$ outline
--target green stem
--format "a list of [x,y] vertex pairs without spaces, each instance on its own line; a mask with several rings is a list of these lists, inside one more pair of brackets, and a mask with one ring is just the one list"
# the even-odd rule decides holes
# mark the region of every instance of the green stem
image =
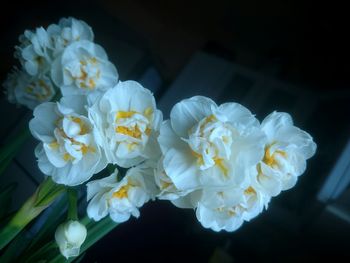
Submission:
[[72,188],[68,188],[67,190],[69,206],[68,207],[68,212],[67,219],[70,220],[78,220],[77,207],[77,192]]
[[14,239],[17,235],[20,232],[35,218],[44,210],[63,192],[64,188],[62,185],[58,185],[52,182],[51,178],[47,177],[41,184],[36,191],[23,205],[15,214],[5,227],[0,230],[0,249],[2,249]]

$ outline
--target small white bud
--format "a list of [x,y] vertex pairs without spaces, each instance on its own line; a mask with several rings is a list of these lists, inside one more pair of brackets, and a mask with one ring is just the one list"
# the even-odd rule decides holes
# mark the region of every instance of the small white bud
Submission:
[[87,231],[85,226],[78,221],[70,220],[58,226],[55,233],[55,239],[61,253],[67,260],[70,257],[74,257],[79,255],[81,245],[83,244],[85,240],[87,235]]

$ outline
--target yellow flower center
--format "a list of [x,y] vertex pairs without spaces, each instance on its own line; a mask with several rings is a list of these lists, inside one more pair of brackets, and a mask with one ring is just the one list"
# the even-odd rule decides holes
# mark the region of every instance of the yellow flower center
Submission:
[[285,152],[281,150],[277,150],[272,153],[274,154],[271,154],[271,147],[275,144],[273,143],[265,147],[265,153],[262,161],[267,165],[271,167],[275,167],[278,166],[278,162],[276,159],[276,154],[278,154],[286,158],[287,156],[286,152]]
[[[202,154],[209,155],[212,160],[214,161],[214,165],[217,166],[224,176],[228,176],[228,168],[225,166],[223,158],[218,156],[218,150],[214,143],[208,139],[207,140],[208,146],[205,146],[205,152]],[[208,138],[208,132],[210,133],[215,128],[213,127],[208,126],[217,121],[217,119],[215,115],[211,114],[201,121],[200,123],[198,136],[202,138]],[[193,150],[191,147],[191,152],[197,159],[197,165],[200,166],[204,166],[205,164],[203,155],[197,151],[201,149],[199,149]],[[229,143],[229,138],[226,136],[222,136],[220,139],[225,143]],[[195,128],[191,128],[189,131],[191,134]],[[214,152],[212,151],[214,148]]]
[[134,186],[129,180],[128,183],[120,188],[119,190],[113,193],[112,197],[115,198],[121,199],[123,198],[127,198],[128,196],[128,192],[130,188],[134,187]]
[[25,89],[25,90],[28,94],[32,95],[39,101],[43,101],[47,100],[52,96],[52,92],[49,86],[41,79],[36,83],[37,82],[31,82]]
[[[95,152],[95,148],[91,146],[85,144],[81,142],[77,141],[73,138],[69,137],[64,131],[61,125],[63,119],[62,117],[58,119],[57,119],[55,123],[60,134],[63,138],[68,139],[71,143],[72,145],[79,146],[81,151],[82,155],[86,155],[89,152]],[[78,117],[74,116],[68,116],[65,118],[67,118],[76,123],[79,125],[80,129],[79,135],[84,135],[88,133],[89,133],[90,129],[84,121]],[[63,153],[63,158],[66,162],[75,160],[76,159],[67,152]],[[60,146],[57,140],[53,141],[49,145],[51,149],[55,150],[59,149]]]
[[[100,78],[100,69],[96,68],[98,63],[97,59],[94,57],[90,58],[86,59],[88,60],[80,60],[80,76],[72,77],[76,80],[79,80],[79,84],[82,89],[86,89],[93,90],[96,86],[96,80]],[[88,64],[93,65],[96,70],[94,74],[89,74],[86,70],[86,66],[87,68]]]
[[[141,139],[142,135],[142,129],[141,131],[139,127],[137,124],[133,126],[118,126],[115,128],[115,132],[118,133],[130,136],[137,139]],[[139,112],[133,111],[118,111],[116,114],[116,123],[120,123],[121,120],[125,120],[126,119],[131,118],[136,114],[140,114]],[[151,115],[153,112],[151,108],[147,108],[144,112],[144,116],[146,116],[148,120],[149,118],[150,120]],[[147,126],[144,132],[148,137],[151,133],[151,129]]]
[[246,193],[244,194],[251,195],[255,195],[256,193],[257,192],[253,189],[255,188],[249,187],[244,191]]

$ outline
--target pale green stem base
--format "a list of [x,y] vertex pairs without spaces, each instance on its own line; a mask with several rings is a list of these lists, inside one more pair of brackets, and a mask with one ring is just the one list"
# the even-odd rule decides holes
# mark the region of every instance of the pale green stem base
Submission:
[[0,230],[0,250],[2,249],[14,239],[18,233],[22,230],[35,218],[44,210],[63,192],[64,188],[62,185],[58,185],[52,182],[51,178],[47,177],[41,184],[36,191],[23,205],[16,213],[3,229]]

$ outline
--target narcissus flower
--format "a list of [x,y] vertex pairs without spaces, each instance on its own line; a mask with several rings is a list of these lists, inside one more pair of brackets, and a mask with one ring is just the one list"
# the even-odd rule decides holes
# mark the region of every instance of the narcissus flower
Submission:
[[176,104],[172,110],[170,116],[170,121],[163,123],[158,140],[164,156],[163,166],[166,173],[177,189],[184,190],[191,190],[206,187],[218,187],[230,185],[244,185],[247,177],[247,170],[251,167],[256,165],[263,157],[264,135],[259,128],[259,123],[249,110],[237,103],[227,103],[217,106],[213,101],[208,98],[197,96],[182,101]]
[[30,109],[34,109],[38,104],[49,101],[53,98],[56,93],[56,89],[51,80],[48,76],[44,75],[40,76],[32,76],[25,72],[20,70],[14,69],[8,76],[6,80],[3,84],[6,93],[10,102],[22,105],[24,105]]
[[249,172],[249,182],[245,187],[230,186],[224,187],[220,189],[210,188],[203,189],[202,194],[198,200],[196,206],[196,214],[197,218],[205,228],[209,228],[215,231],[219,231],[223,230],[228,231],[236,231],[245,221],[249,221],[262,212],[265,207],[266,209],[271,198],[271,197],[263,191],[261,191],[261,187],[256,183],[257,172],[255,168],[251,168]]
[[162,115],[160,111],[156,109],[155,99],[150,91],[144,88],[138,83],[134,81],[126,81],[124,82],[119,82],[117,86],[109,90],[101,97],[96,102],[89,110],[89,115],[95,126],[99,131],[99,138],[98,142],[105,151],[108,161],[126,168],[139,164],[143,161],[159,155],[159,147],[156,139],[162,119]]
[[124,178],[119,182],[117,177],[118,172],[117,168],[114,173],[108,177],[98,180],[92,181],[87,184],[87,199],[90,202],[87,208],[88,216],[96,221],[98,221],[109,214],[112,220],[119,223],[127,221],[131,215],[138,218],[140,214],[139,208],[153,197],[154,193],[153,192],[154,186],[151,186],[153,178],[151,169],[148,171],[141,167],[135,167],[128,170]]
[[68,18],[61,18],[58,24],[52,24],[46,29],[51,39],[53,48],[53,52],[54,56],[58,55],[69,45],[74,42],[83,40],[94,41],[94,35],[92,30],[90,26],[83,21],[70,17]]
[[73,43],[65,48],[61,56],[56,59],[52,65],[51,76],[55,84],[61,89],[63,96],[76,95],[87,95],[89,100],[94,101],[100,94],[116,85],[118,81],[118,74],[114,65],[109,61],[106,53],[102,47],[87,40],[82,40]]
[[44,28],[40,27],[34,31],[26,30],[23,35],[20,36],[20,45],[16,47],[15,57],[19,59],[24,68],[29,75],[34,76],[44,74],[51,70],[52,56],[52,52],[53,44],[48,33]]
[[55,233],[55,239],[61,253],[67,260],[70,257],[74,257],[79,255],[81,246],[85,240],[87,235],[87,231],[85,226],[78,221],[70,220],[58,226]]
[[261,125],[261,129],[266,135],[268,139],[267,143],[265,145],[264,155],[257,167],[258,173],[257,181],[264,189],[268,193],[272,196],[276,196],[282,191],[292,188],[296,183],[298,177],[306,170],[306,160],[312,157],[315,153],[316,149],[316,145],[313,141],[312,137],[306,132],[294,126],[291,116],[287,113],[273,112],[264,119]]
[[49,176],[57,183],[71,186],[80,184],[88,180],[94,174],[102,170],[106,166],[107,162],[102,151],[95,141],[94,134],[94,128],[87,117],[87,113],[84,106],[86,103],[86,98],[81,96],[72,96],[70,97],[65,97],[58,103],[46,102],[36,107],[34,111],[34,118],[30,121],[29,126],[34,137],[41,141],[35,151],[36,156],[38,160],[39,167],[43,173]]

